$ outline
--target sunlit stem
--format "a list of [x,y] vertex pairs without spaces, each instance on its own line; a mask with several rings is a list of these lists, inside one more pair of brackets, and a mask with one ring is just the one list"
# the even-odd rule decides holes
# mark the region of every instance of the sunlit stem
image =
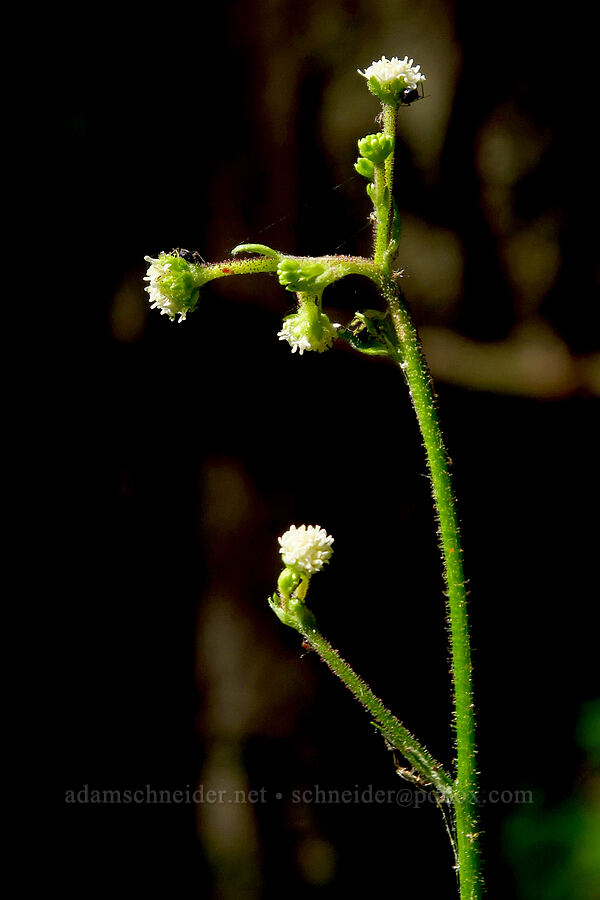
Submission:
[[[385,255],[389,240],[392,218],[392,196],[394,172],[394,150],[383,163],[374,167],[376,212],[376,233],[374,259],[375,264],[383,270]],[[395,106],[383,104],[382,120],[383,120],[383,132],[395,142],[397,110]]]
[[[300,261],[321,262],[334,270],[338,279],[353,274],[365,275],[379,284],[380,274],[380,269],[374,265],[374,260],[365,257],[329,255],[318,257],[304,257],[281,254],[276,258],[260,256],[243,259],[227,259],[216,263],[190,264],[191,271],[197,276],[199,284],[225,277],[236,275],[271,273],[276,272],[280,259],[285,258],[296,259]],[[322,291],[318,293],[319,301],[322,305]]]
[[461,539],[455,499],[451,481],[448,457],[440,428],[432,382],[415,327],[398,287],[390,278],[382,280],[382,292],[387,301],[399,345],[398,361],[406,378],[425,447],[439,527],[438,532],[446,586],[447,610],[450,631],[456,747],[456,776],[454,801],[456,820],[461,900],[479,900],[481,892],[477,797],[477,779],[471,657],[466,588],[463,568]]
[[233,275],[276,272],[279,260],[278,258],[254,257],[243,259],[229,259],[216,263],[193,264],[189,267],[198,278],[198,284]]
[[[419,772],[452,800],[455,811],[461,900],[480,900],[482,887],[480,868],[477,797],[477,780],[470,640],[460,532],[447,454],[440,427],[432,382],[414,324],[396,282],[386,275],[375,259],[346,256],[325,256],[315,258],[333,268],[338,278],[353,274],[363,275],[374,281],[387,303],[398,343],[389,352],[401,368],[406,379],[424,443],[439,527],[439,537],[446,591],[452,665],[455,734],[456,740],[456,777],[454,781],[390,712],[317,630],[304,634],[311,647],[320,655],[374,717],[387,739],[404,754]],[[280,256],[276,258],[255,257],[191,267],[198,270],[199,281],[237,274],[276,272]],[[395,109],[385,108],[386,130],[395,120]],[[393,175],[393,160],[385,174],[387,190],[391,187]]]
[[388,244],[390,222],[389,191],[386,191],[386,179],[384,163],[374,165],[374,190],[376,225],[376,230],[374,260],[375,266],[382,267],[384,256]]
[[[395,140],[397,119],[398,111],[396,106],[383,104],[383,130],[385,134]],[[391,213],[391,202],[393,187],[394,173],[395,151],[385,160],[385,176],[390,195],[390,215]]]

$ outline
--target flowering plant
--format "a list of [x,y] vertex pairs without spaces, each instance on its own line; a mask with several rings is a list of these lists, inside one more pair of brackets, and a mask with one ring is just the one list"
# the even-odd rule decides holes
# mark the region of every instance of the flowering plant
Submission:
[[[461,900],[478,900],[481,896],[474,717],[469,629],[460,533],[446,450],[439,424],[433,386],[412,319],[399,286],[401,271],[394,268],[401,235],[400,215],[393,197],[396,120],[399,107],[418,101],[425,76],[411,58],[383,57],[358,73],[366,79],[369,91],[380,100],[382,130],[358,140],[360,156],[354,168],[367,180],[366,191],[373,207],[371,218],[376,229],[372,257],[328,256],[309,258],[288,255],[261,244],[241,244],[232,251],[233,258],[219,263],[194,263],[170,253],[146,258],[150,264],[146,278],[151,305],[173,320],[183,321],[199,302],[199,289],[207,281],[236,274],[275,273],[282,287],[297,294],[298,311],[285,317],[277,336],[301,356],[306,351],[325,352],[339,338],[363,354],[384,356],[400,368],[407,384],[424,443],[438,522],[442,565],[445,578],[452,667],[456,761],[453,770],[439,762],[384,705],[319,631],[315,617],[305,603],[310,581],[331,560],[333,538],[320,526],[293,525],[279,539],[283,566],[269,605],[282,622],[302,634],[303,642],[320,656],[363,704],[390,747],[404,756],[411,768],[398,768],[398,773],[434,791],[437,804],[450,811],[448,828],[455,853]],[[384,310],[359,309],[347,325],[333,324],[322,309],[325,288],[347,275],[362,275],[376,286],[384,303]]]

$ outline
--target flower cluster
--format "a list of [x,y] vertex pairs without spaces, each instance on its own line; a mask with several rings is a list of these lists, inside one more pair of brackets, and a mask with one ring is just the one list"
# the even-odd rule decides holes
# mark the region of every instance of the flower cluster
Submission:
[[283,319],[283,328],[278,333],[279,340],[286,340],[290,345],[294,354],[297,350],[301,356],[305,350],[323,352],[331,347],[337,335],[336,329],[326,314],[320,311],[314,296],[305,295],[301,302],[298,312],[287,316]]
[[333,552],[331,545],[335,539],[318,525],[314,526],[301,525],[298,529],[293,524],[288,531],[278,538],[283,561],[288,568],[310,576],[321,570],[324,564],[328,562]]
[[149,294],[151,308],[159,308],[162,315],[167,315],[172,321],[179,315],[179,322],[185,320],[187,313],[194,309],[198,300],[199,288],[190,264],[181,256],[161,253],[157,259],[148,256],[144,259],[151,264],[144,279],[150,283],[145,289]]
[[394,57],[389,61],[384,55],[379,61],[375,61],[363,71],[357,70],[367,81],[369,90],[383,103],[390,105],[399,105],[402,101],[404,92],[416,90],[418,84],[427,79],[420,71],[420,65],[413,66],[414,60],[407,57],[401,59]]

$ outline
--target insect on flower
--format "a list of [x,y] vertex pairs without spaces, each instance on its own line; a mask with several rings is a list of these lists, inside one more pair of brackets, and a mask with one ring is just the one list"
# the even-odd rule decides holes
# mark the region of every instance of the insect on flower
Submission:
[[409,106],[416,101],[424,98],[424,92],[423,83],[422,81],[418,83],[417,88],[408,88],[402,93],[400,101],[400,106]]
[[188,262],[199,263],[205,263],[205,261],[201,255],[196,251],[192,252],[184,248],[173,248],[170,255],[175,256],[182,258]]

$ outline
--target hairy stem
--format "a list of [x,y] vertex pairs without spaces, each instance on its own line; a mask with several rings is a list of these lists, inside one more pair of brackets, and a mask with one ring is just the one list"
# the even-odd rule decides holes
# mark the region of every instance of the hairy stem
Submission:
[[447,455],[438,419],[432,382],[415,327],[405,305],[400,291],[392,279],[382,279],[382,292],[387,301],[400,348],[398,361],[406,378],[424,442],[439,526],[439,538],[445,578],[451,650],[456,748],[456,777],[454,802],[456,817],[461,900],[477,900],[481,895],[481,885],[477,823],[477,780],[470,642],[467,609],[467,595],[463,570],[460,532]]
[[[385,134],[395,140],[396,126],[398,111],[397,106],[384,104],[383,107],[383,130]],[[390,195],[390,210],[393,185],[395,153],[392,152],[385,161],[385,169],[386,183],[388,187]]]
[[[385,253],[388,247],[389,237],[392,219],[392,195],[395,155],[392,151],[382,164],[375,164],[374,171],[375,203],[376,226],[375,243],[373,258],[375,264],[381,271],[384,267]],[[397,111],[396,107],[383,104],[382,114],[383,132],[394,141],[395,137]]]
[[[374,256],[375,266],[381,267],[383,263],[384,255],[387,248],[389,231],[390,219],[389,191],[386,191],[386,179],[384,163],[374,165],[374,173],[376,229]],[[386,197],[389,199],[386,204]]]
[[452,778],[444,769],[391,712],[386,708],[382,702],[331,645],[319,631],[311,628],[307,631],[303,631],[303,635],[310,646],[323,660],[359,701],[370,713],[384,736],[392,746],[400,751],[420,775],[438,791],[446,797],[450,797],[453,790]]
[[278,258],[252,256],[251,258],[235,259],[229,259],[216,263],[193,264],[189,267],[197,278],[200,285],[205,282],[232,275],[267,273],[277,272]]
[[[374,259],[348,256],[324,256],[317,259],[335,268],[340,278],[352,274],[364,275],[375,283],[386,300],[397,339],[397,345],[387,347],[405,375],[423,439],[439,528],[439,537],[446,590],[452,664],[454,723],[456,746],[456,777],[455,781],[389,710],[317,630],[300,628],[306,640],[372,715],[388,741],[405,755],[417,772],[453,802],[455,811],[461,900],[480,900],[482,888],[477,811],[477,780],[470,642],[460,532],[447,455],[438,419],[433,386],[415,326],[395,282]],[[278,258],[253,258],[243,260],[231,260],[199,267],[205,276],[209,272],[211,277],[276,271]],[[386,177],[390,186],[394,167]]]

